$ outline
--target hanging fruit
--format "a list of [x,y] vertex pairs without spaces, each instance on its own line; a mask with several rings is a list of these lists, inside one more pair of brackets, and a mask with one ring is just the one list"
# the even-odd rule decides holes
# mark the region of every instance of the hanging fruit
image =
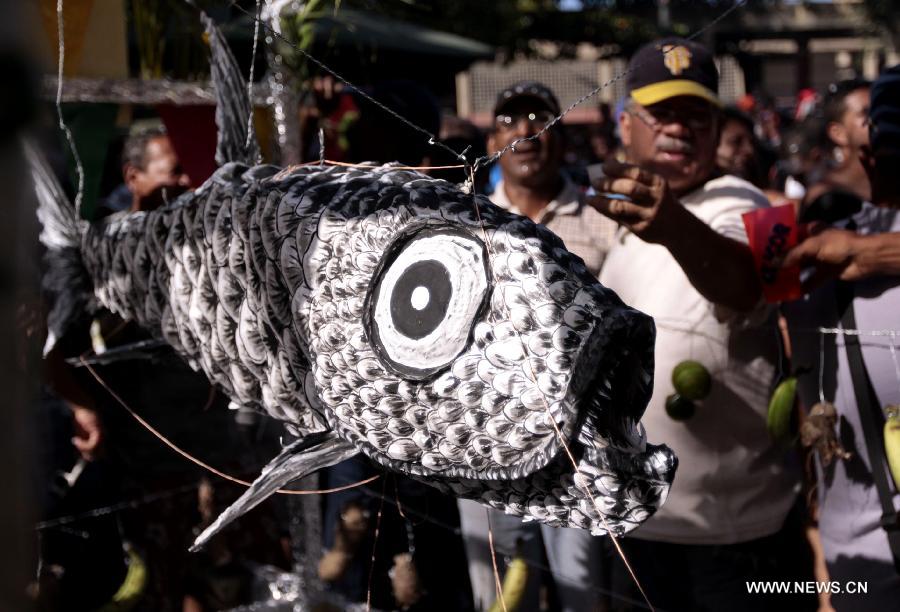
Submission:
[[696,406],[693,401],[676,393],[669,395],[666,399],[665,409],[669,417],[676,421],[685,421],[691,418],[695,414]]
[[767,429],[774,440],[784,443],[790,442],[791,436],[791,419],[796,399],[797,377],[791,376],[784,379],[775,389],[769,402],[767,418]]
[[518,609],[522,602],[529,576],[528,566],[522,555],[518,554],[509,562],[502,584],[502,603],[498,598],[493,604],[488,612],[501,612],[505,610],[508,612],[512,612]]
[[681,362],[673,369],[672,376],[672,382],[675,390],[678,395],[689,400],[700,400],[705,398],[710,392],[712,381],[709,371],[699,362],[692,360],[686,360]]
[[884,442],[885,452],[896,489],[900,490],[900,405],[889,405],[885,407],[886,419],[884,429]]

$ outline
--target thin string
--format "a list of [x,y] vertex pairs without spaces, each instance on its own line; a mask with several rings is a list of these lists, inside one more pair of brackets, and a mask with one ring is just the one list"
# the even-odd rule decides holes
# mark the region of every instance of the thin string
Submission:
[[[848,329],[838,328],[816,327],[805,328],[801,327],[791,327],[791,333],[844,335],[880,337],[900,337],[900,329],[864,329],[854,328]],[[654,323],[658,328],[701,336],[721,344],[725,343],[720,339],[704,332],[690,328],[686,320],[683,326],[679,326],[674,323],[667,323],[666,321],[678,322],[678,319],[670,318],[655,318]],[[764,333],[770,333],[767,326],[741,329],[741,333],[753,332]]]
[[[253,121],[254,110],[253,95],[253,86],[255,70],[255,60],[257,52],[259,33],[259,18],[261,11],[261,0],[256,0],[256,11],[257,19],[254,25],[254,31],[247,90],[249,105],[249,111],[247,123],[247,135],[245,145],[245,150],[249,151],[254,130]],[[261,161],[258,157],[257,164]]]
[[325,145],[324,130],[321,126],[318,131],[319,147],[319,165],[321,166],[325,164]]
[[382,483],[381,500],[377,514],[376,523],[374,533],[370,566],[367,584],[366,607],[367,612],[371,611],[372,582],[374,573],[378,541],[379,537],[385,499],[385,494],[387,478],[383,478]]
[[824,391],[824,376],[825,344],[825,334],[820,334],[820,347],[819,360],[818,383],[818,388],[819,402],[823,404],[826,402]]
[[900,330],[883,329],[879,330],[849,329],[820,327],[813,330],[803,330],[806,331],[815,331],[821,334],[847,335],[856,336],[889,337],[895,337],[900,334]]
[[[784,372],[785,350],[782,330],[777,325],[774,329],[776,340],[776,344],[778,347],[777,356],[776,379],[781,380],[783,376]],[[728,359],[731,360],[731,351],[728,351]]]
[[507,612],[507,608],[500,579],[494,544],[492,522],[489,508],[485,507],[488,527],[488,540],[492,563],[497,601],[499,601],[503,611]]
[[891,355],[895,369],[895,374],[898,382],[898,386],[900,386],[900,363],[898,360],[896,348],[894,339],[896,338],[893,334],[889,336],[889,347]]
[[399,514],[404,520],[408,525],[414,526],[418,526],[422,524],[427,520],[427,516],[419,521],[420,522],[414,524],[406,514],[400,500],[399,494],[399,490],[396,477],[394,478],[394,482],[395,504]]
[[176,496],[192,490],[196,490],[198,484],[192,484],[157,492],[135,499],[86,511],[81,513],[54,518],[37,523],[33,529],[39,531],[59,527],[80,521],[112,514],[123,510],[136,508],[163,499]]
[[[567,456],[573,467],[573,480],[593,505],[616,550],[634,582],[650,609],[654,610],[653,606],[620,545],[610,528],[596,498],[591,494],[588,481],[579,470],[577,462],[556,422],[545,394],[541,392],[541,398],[548,418]],[[474,179],[475,167],[468,168],[473,187],[472,200],[477,221],[480,227],[488,258],[491,263],[491,270],[495,269],[493,265],[493,252],[489,241],[481,214],[477,196],[474,192]],[[526,359],[529,375],[536,388],[538,388],[537,377],[531,360]],[[513,332],[520,344],[523,354],[528,354],[528,349],[518,330],[514,327]],[[503,308],[507,310],[505,317],[510,318],[508,307],[504,302]]]
[[416,166],[388,165],[368,163],[351,163],[325,159],[323,160],[310,161],[291,165],[284,168],[274,176],[279,177],[285,176],[295,169],[310,166],[323,164],[327,166],[333,166],[364,169],[379,169],[386,172],[391,171],[409,170],[420,171],[434,170],[457,169],[464,169],[469,167],[463,164],[455,165],[431,166]]
[[37,541],[38,555],[36,571],[36,580],[39,585],[40,581],[43,571],[43,567],[44,563],[43,556],[43,535],[41,531],[37,531]]
[[238,4],[238,0],[230,0],[230,7],[235,9],[249,17],[264,28],[270,34],[286,43],[306,59],[334,77],[350,89],[365,99],[407,126],[428,138],[428,144],[442,149],[449,153],[455,158],[468,163],[464,156],[438,140],[436,136],[427,130],[417,125],[372,97],[331,68],[306,51],[295,44],[266,23],[249,12]]
[[[523,142],[536,140],[558,123],[569,113],[577,107],[596,95],[601,91],[614,84],[647,62],[643,62],[634,65],[588,92],[574,102],[562,112],[551,120],[540,130],[536,134],[515,140],[493,154],[484,156],[476,159],[474,164],[476,171],[482,166],[495,162],[503,155]],[[713,27],[732,13],[746,4],[747,0],[739,0],[714,19],[686,38],[689,41],[698,37],[707,30]],[[663,51],[663,56],[675,50],[674,48],[668,51]]]
[[[436,136],[427,130],[422,128],[373,98],[334,70],[288,39],[264,22],[254,16],[238,4],[236,0],[231,0],[230,6],[250,17],[269,32],[283,41],[307,59],[340,81],[346,86],[399,121],[418,132],[428,137],[428,144],[442,149],[464,162],[465,165],[470,165],[464,153],[457,152],[438,140]],[[476,171],[483,166],[494,162],[522,142],[537,139],[559,122],[570,112],[606,88],[617,82],[642,65],[636,64],[582,96],[549,122],[534,135],[513,141],[497,152],[477,158],[472,165]],[[726,18],[733,12],[745,5],[748,0],[739,0],[721,14],[686,38],[686,40],[693,40]],[[668,54],[672,50],[662,52]]]
[[[176,445],[133,410],[99,375],[93,367],[81,355],[80,359],[82,364],[102,387],[134,418],[143,426],[167,446],[185,458],[202,468],[226,480],[249,487],[252,483],[227,474],[207,464],[193,456]],[[380,475],[376,475],[369,478],[350,484],[328,489],[310,490],[277,489],[276,493],[295,495],[327,494],[346,490],[361,486],[378,479]]]
[[64,120],[62,110],[62,97],[64,77],[63,77],[65,58],[63,0],[57,0],[58,56],[58,68],[56,102],[56,106],[59,128],[64,132],[70,150],[75,161],[78,180],[77,191],[75,199],[75,210],[77,219],[81,217],[81,206],[83,198],[85,175],[81,159],[76,147],[73,135]]
[[[553,576],[554,580],[586,588],[596,593],[610,596],[620,600],[646,609],[646,603],[609,590],[604,589],[593,584],[586,584],[581,578],[576,578],[555,571],[547,565],[522,557],[522,561],[531,568],[539,570]],[[457,536],[462,535],[460,528],[438,520],[422,512],[417,511],[413,506],[407,505],[404,509],[404,514],[422,519],[420,523],[428,523]],[[379,493],[367,486],[362,486],[358,489],[363,494],[373,498],[378,498]],[[495,544],[495,548],[499,554],[513,557],[518,551],[505,549]],[[396,501],[386,498],[386,502],[396,505]]]

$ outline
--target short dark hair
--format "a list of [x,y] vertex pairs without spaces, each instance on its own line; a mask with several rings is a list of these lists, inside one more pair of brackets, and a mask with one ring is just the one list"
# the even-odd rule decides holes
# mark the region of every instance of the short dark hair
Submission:
[[139,131],[128,136],[124,143],[122,153],[122,166],[131,165],[140,169],[144,169],[146,162],[146,151],[148,143],[156,138],[167,137],[167,131],[162,127],[151,127]]
[[822,114],[826,127],[830,123],[835,123],[840,122],[846,111],[846,106],[845,102],[848,95],[861,89],[869,89],[871,86],[871,82],[864,79],[854,78],[830,84],[827,89],[822,106]]
[[720,115],[720,126],[724,126],[727,122],[732,121],[743,125],[752,135],[754,132],[754,120],[747,114],[735,107],[729,106],[722,109]]

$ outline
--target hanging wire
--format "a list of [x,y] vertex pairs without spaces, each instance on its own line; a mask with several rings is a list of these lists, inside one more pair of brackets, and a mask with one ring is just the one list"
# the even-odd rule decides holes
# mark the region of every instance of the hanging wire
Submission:
[[302,48],[292,42],[274,28],[239,5],[237,0],[230,0],[229,7],[235,9],[249,17],[271,35],[278,38],[318,67],[331,75],[347,87],[365,99],[407,126],[428,138],[428,144],[442,149],[464,162],[468,163],[464,156],[438,140],[434,134],[414,123],[375,99],[341,75]]
[[814,331],[823,334],[860,336],[883,337],[895,337],[900,334],[900,330],[884,329],[877,330],[855,329],[832,328],[821,327],[817,328],[804,330],[810,333]]
[[[256,0],[256,14],[257,18],[254,27],[254,31],[248,81],[247,86],[247,92],[249,104],[249,112],[247,122],[247,133],[245,145],[245,150],[250,152],[251,143],[254,132],[253,119],[254,112],[253,95],[253,86],[255,70],[255,60],[257,52],[259,33],[259,19],[261,12],[261,0]],[[258,153],[257,163],[261,162],[261,153]]]
[[197,483],[152,493],[142,497],[86,511],[81,513],[53,518],[37,523],[33,529],[40,531],[59,527],[84,520],[101,517],[128,509],[132,509],[164,499],[176,496],[197,489]]
[[377,513],[376,522],[373,539],[372,551],[367,585],[366,606],[367,612],[371,611],[372,584],[373,580],[378,542],[384,506],[387,478],[383,478],[381,491],[379,508]]
[[824,391],[824,371],[825,349],[825,334],[820,334],[819,370],[818,373],[818,388],[819,402],[823,404],[826,402]]
[[56,107],[59,127],[64,133],[76,166],[78,181],[75,202],[76,217],[81,219],[81,208],[84,190],[85,174],[81,159],[74,140],[74,136],[65,122],[62,111],[62,96],[64,79],[65,49],[64,27],[65,23],[64,16],[63,0],[57,0],[56,10],[57,14],[58,52]]
[[[230,475],[211,466],[193,456],[176,445],[133,410],[102,378],[90,364],[81,356],[81,363],[95,379],[123,408],[145,428],[170,448],[196,465],[226,480],[249,487],[252,483]],[[276,493],[295,495],[327,494],[346,490],[361,486],[380,478],[379,474],[366,479],[347,485],[328,489],[310,490],[277,489]]]
[[[434,134],[419,126],[370,96],[357,86],[302,48],[290,41],[286,37],[239,5],[237,0],[231,0],[229,6],[249,17],[264,28],[273,36],[277,37],[317,66],[337,79],[346,86],[402,123],[427,137],[428,144],[442,149],[461,161],[467,166],[471,164],[476,172],[482,167],[491,164],[522,142],[536,140],[558,123],[570,112],[603,90],[614,84],[642,65],[637,63],[583,95],[551,120],[536,134],[513,141],[495,153],[479,157],[470,164],[464,152],[457,152],[440,141]],[[738,0],[714,19],[687,37],[686,40],[693,40],[726,18],[732,13],[745,5],[748,0]],[[664,55],[672,51],[660,51]]]
[[897,352],[895,344],[895,335],[891,334],[888,338],[889,338],[889,348],[895,371],[896,379],[897,377],[898,386],[900,386],[900,361],[898,361]]
[[[619,556],[649,608],[655,610],[619,543],[610,528],[599,504],[590,491],[590,484],[587,478],[583,476],[573,455],[553,415],[546,396],[542,391],[541,398],[548,418],[566,455],[571,463],[573,470],[573,482],[578,486],[593,505]],[[483,240],[486,247],[488,259],[492,264],[491,269],[495,269],[493,265],[493,251],[481,215],[477,196],[474,192],[474,181],[475,167],[470,167],[469,173],[472,190],[472,201],[477,220],[482,232]],[[513,334],[518,341],[524,354],[528,354],[528,347],[518,330],[513,327]],[[537,377],[531,360],[527,360],[528,369],[526,373],[538,389]],[[504,301],[502,307],[506,312],[507,319],[511,318],[508,308]]]
[[[487,165],[496,161],[510,150],[515,150],[516,146],[524,142],[536,140],[558,123],[570,112],[603,90],[613,85],[644,64],[644,62],[632,66],[583,95],[550,121],[540,130],[536,134],[515,140],[493,154],[477,158],[474,164],[477,171],[482,165]],[[733,12],[745,5],[748,0],[738,0],[734,4],[714,19],[687,37],[686,40],[693,40],[726,18]],[[668,51],[660,51],[664,56],[675,49]]]
[[485,507],[488,527],[488,539],[493,571],[497,601],[499,601],[503,611],[507,612],[507,608],[500,579],[494,544],[492,521],[489,507]]

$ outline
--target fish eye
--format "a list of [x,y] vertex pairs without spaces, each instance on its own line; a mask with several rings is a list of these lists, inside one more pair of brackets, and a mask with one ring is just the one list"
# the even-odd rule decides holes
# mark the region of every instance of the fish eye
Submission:
[[490,283],[485,247],[482,241],[467,231],[445,227],[423,227],[390,246],[383,259],[376,280],[367,297],[364,326],[380,360],[386,368],[408,379],[421,380],[439,371],[451,363],[468,345],[475,322],[486,302]]

